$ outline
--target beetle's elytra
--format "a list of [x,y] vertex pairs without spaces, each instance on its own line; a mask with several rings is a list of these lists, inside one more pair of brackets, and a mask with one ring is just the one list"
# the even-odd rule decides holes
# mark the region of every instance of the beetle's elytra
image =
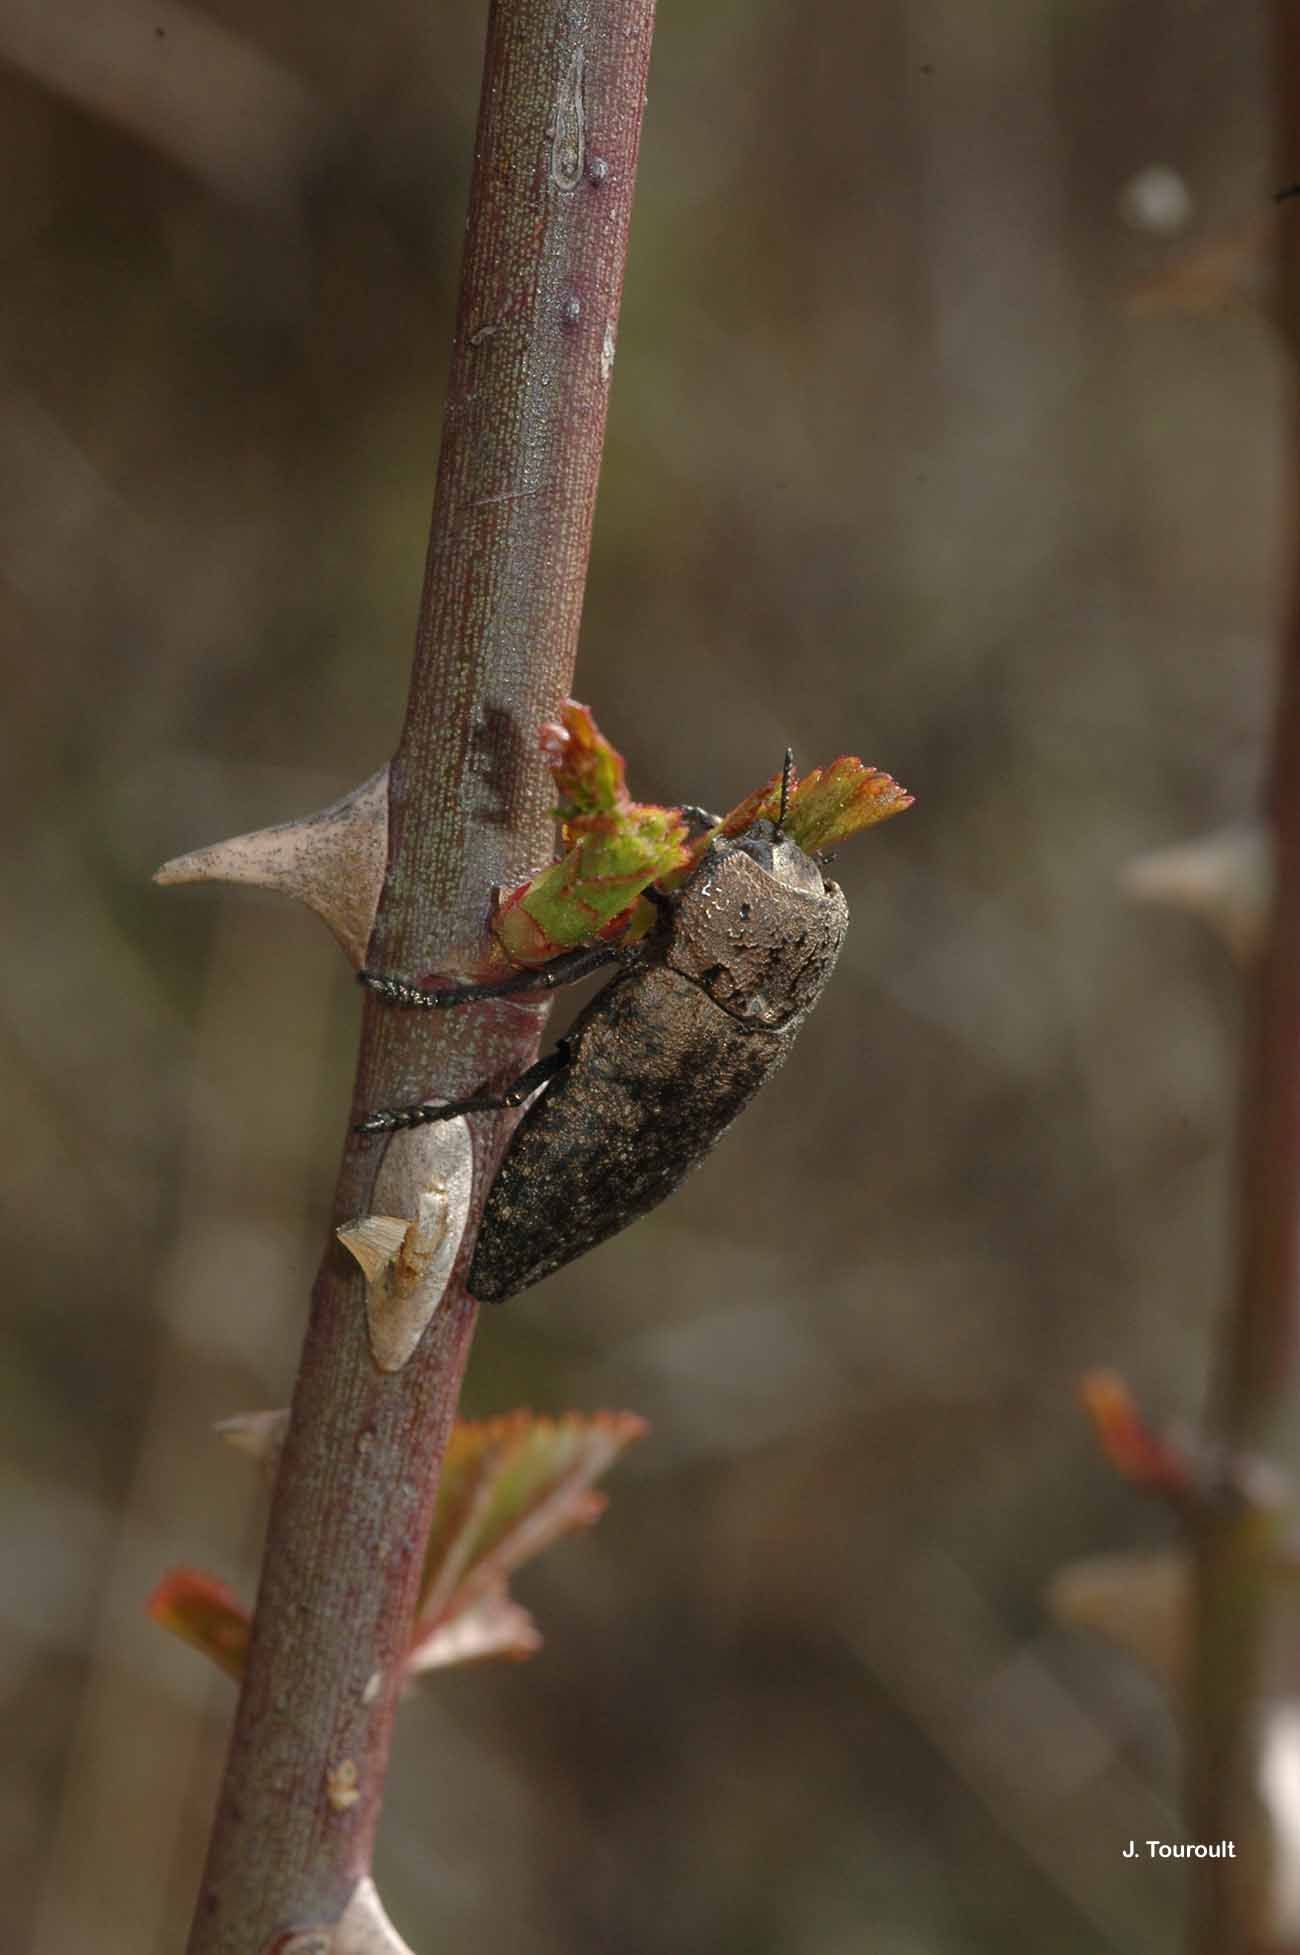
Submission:
[[598,947],[494,985],[429,992],[365,972],[362,979],[397,1004],[446,1005],[567,980],[615,959],[624,967],[578,1017],[558,1050],[504,1094],[374,1115],[362,1128],[374,1132],[516,1103],[544,1082],[517,1127],[487,1200],[467,1287],[482,1301],[503,1301],[561,1267],[655,1206],[700,1162],[784,1059],[832,971],[847,929],[848,907],[838,886],[824,879],[819,864],[768,820],[759,820],[736,840],[715,840],[678,894],[661,898],[659,922],[649,938],[622,952]]

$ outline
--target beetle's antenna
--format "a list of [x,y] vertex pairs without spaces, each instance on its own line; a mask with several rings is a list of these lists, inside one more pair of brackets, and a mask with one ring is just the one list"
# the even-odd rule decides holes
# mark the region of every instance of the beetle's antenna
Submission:
[[785,753],[782,776],[778,819],[776,825],[777,840],[782,838],[787,814],[791,785],[794,769],[794,757],[792,748],[788,746]]

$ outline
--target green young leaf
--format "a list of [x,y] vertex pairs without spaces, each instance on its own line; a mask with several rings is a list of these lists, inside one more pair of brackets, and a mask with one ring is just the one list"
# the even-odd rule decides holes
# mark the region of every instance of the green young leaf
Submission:
[[631,803],[617,814],[589,820],[562,860],[543,871],[503,900],[493,924],[494,933],[513,963],[525,966],[542,963],[562,951],[610,934],[625,942],[635,937],[634,914],[643,891],[682,862],[686,829],[678,811]]
[[598,730],[589,707],[568,699],[558,720],[541,728],[540,748],[555,777],[564,856],[500,899],[493,934],[514,965],[538,965],[568,949],[606,937],[626,943],[645,931],[653,917],[640,901],[643,891],[686,861],[686,827],[679,810],[634,802],[627,793],[624,760]]
[[[605,1498],[591,1489],[626,1446],[646,1433],[646,1422],[631,1413],[569,1414],[554,1420],[522,1411],[491,1420],[455,1424],[445,1458],[407,1664],[410,1673],[493,1657],[525,1657],[541,1646],[541,1637],[530,1615],[510,1596],[507,1575],[564,1534],[598,1519]],[[145,1607],[151,1618],[210,1657],[235,1678],[241,1677],[250,1633],[249,1613],[226,1586],[201,1570],[178,1569],[161,1580]]]

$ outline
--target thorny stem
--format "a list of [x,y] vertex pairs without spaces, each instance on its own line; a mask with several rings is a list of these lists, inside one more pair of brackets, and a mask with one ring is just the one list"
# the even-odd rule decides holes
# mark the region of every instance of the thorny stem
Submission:
[[[537,730],[569,690],[585,580],[653,23],[653,0],[494,0],[490,15],[466,248],[407,721],[391,771],[389,864],[368,963],[413,976],[471,970],[481,954],[491,886],[521,882],[553,849],[547,778],[537,756]],[[464,1292],[476,1214],[445,1301],[405,1370],[381,1375],[368,1354],[361,1273],[331,1236],[317,1280],[270,1521],[252,1642],[188,1955],[262,1955],[290,1931],[330,1926],[370,1865],[401,1671],[443,1449],[454,1417],[477,1309]],[[512,1078],[535,1057],[543,1012],[508,1002],[460,1013],[397,1012],[367,997],[351,1119],[437,1091],[462,1096],[484,1079]],[[365,1214],[386,1141],[350,1135],[337,1185],[334,1222]],[[505,1121],[476,1117],[477,1211],[508,1130]],[[329,1802],[330,1775],[351,1760],[360,1797]]]
[[[1294,1852],[1291,1842],[1270,1841],[1268,1816],[1259,1806],[1260,1745],[1266,1719],[1277,1716],[1279,1691],[1295,1687],[1274,1677],[1267,1642],[1279,1601],[1276,1573],[1282,1510],[1279,1493],[1260,1474],[1266,1456],[1294,1469],[1300,1459],[1295,1427],[1300,1341],[1300,556],[1292,549],[1292,586],[1279,675],[1269,800],[1275,863],[1275,897],[1268,942],[1248,999],[1238,1138],[1237,1276],[1222,1332],[1219,1379],[1207,1437],[1221,1476],[1197,1539],[1197,1610],[1195,1666],[1189,1705],[1188,1790],[1189,1839],[1201,1842],[1234,1841],[1236,1857],[1195,1863],[1191,1946],[1197,1955],[1290,1955],[1300,1943],[1272,1917],[1270,1849]],[[1300,156],[1300,0],[1275,0],[1274,51],[1278,92],[1278,182],[1291,179]],[[1285,201],[1278,210],[1278,324],[1293,361],[1300,350],[1300,206]],[[1291,419],[1292,515],[1300,504],[1300,417]]]

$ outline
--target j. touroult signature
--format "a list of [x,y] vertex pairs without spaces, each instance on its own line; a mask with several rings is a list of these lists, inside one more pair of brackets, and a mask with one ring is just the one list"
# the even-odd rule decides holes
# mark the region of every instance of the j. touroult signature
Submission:
[[1140,1848],[1145,1845],[1146,1857],[1153,1859],[1227,1858],[1235,1856],[1235,1843],[1230,1840],[1223,1840],[1211,1845],[1200,1843],[1172,1843],[1156,1840],[1137,1842],[1131,1839],[1124,1850],[1123,1857],[1128,1858],[1140,1857]]

